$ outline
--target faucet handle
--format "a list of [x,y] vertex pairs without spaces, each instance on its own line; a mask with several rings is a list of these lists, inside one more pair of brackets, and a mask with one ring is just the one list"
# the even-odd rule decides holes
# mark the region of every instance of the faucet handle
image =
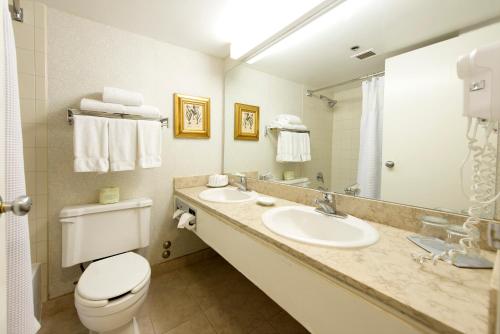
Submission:
[[330,192],[324,192],[322,193],[324,201],[332,202],[334,198],[334,193]]

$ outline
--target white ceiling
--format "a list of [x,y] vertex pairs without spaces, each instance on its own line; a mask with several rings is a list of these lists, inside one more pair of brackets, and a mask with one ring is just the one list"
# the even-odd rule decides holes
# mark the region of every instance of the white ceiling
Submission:
[[85,18],[124,30],[147,36],[159,40],[224,58],[229,55],[229,43],[234,43],[242,53],[246,51],[278,31],[323,0],[40,0],[49,6]]
[[[500,0],[347,0],[341,5],[271,49],[270,54],[253,65],[260,70],[315,88],[340,82],[374,72],[383,68],[385,58],[411,46],[448,34],[499,15],[500,11]],[[239,43],[245,39],[266,31],[261,27],[267,25],[271,33],[297,18],[300,14],[318,4],[320,0],[84,0],[40,0],[52,7],[111,26],[223,58],[229,56],[229,42]],[[354,53],[349,48],[358,44],[362,50],[372,48],[379,55],[363,61],[349,58]]]
[[124,30],[147,36],[162,41],[167,42],[220,57],[228,56],[229,46],[228,42],[218,35],[219,24],[231,0],[40,0],[49,6],[89,19]]
[[[398,53],[407,48],[435,39],[500,15],[500,0],[348,0],[296,34],[289,37],[267,51],[268,55],[253,64],[254,68],[300,83],[312,88],[319,88],[366,75],[383,69],[385,58]],[[362,61],[349,57],[357,52],[349,50],[352,45],[359,45],[361,50],[373,48],[378,55]]]

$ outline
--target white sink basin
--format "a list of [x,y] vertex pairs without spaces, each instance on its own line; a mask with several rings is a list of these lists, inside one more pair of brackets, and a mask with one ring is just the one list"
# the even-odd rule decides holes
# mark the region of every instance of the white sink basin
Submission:
[[250,201],[255,200],[258,196],[257,192],[249,191],[245,192],[233,187],[227,187],[223,188],[219,188],[209,189],[202,191],[199,195],[200,199],[213,202],[228,203],[238,203]]
[[374,244],[379,238],[378,232],[370,225],[365,221],[349,215],[345,219],[329,216],[316,212],[314,208],[305,206],[288,206],[271,209],[265,212],[262,216],[262,220],[265,226],[273,232],[287,238],[305,243],[324,246],[343,248],[353,248],[367,246]]

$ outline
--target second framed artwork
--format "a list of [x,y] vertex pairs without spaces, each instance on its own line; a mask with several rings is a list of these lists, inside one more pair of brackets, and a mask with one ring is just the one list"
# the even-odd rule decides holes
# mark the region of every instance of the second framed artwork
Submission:
[[175,93],[174,96],[174,123],[175,137],[182,138],[200,138],[198,139],[210,138],[210,98],[197,97]]
[[257,106],[250,105],[238,103],[235,103],[235,111],[234,117],[235,121],[234,128],[234,139],[239,140],[250,140],[259,141],[259,107]]

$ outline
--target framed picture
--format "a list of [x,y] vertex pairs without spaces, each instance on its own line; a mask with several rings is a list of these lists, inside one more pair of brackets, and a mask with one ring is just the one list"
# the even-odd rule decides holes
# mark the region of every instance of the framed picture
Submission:
[[175,137],[182,138],[210,138],[210,98],[197,97],[179,94],[175,93],[174,96],[174,119]]
[[234,139],[241,140],[252,140],[259,141],[259,107],[257,106],[248,105],[239,103],[235,103],[235,118]]

